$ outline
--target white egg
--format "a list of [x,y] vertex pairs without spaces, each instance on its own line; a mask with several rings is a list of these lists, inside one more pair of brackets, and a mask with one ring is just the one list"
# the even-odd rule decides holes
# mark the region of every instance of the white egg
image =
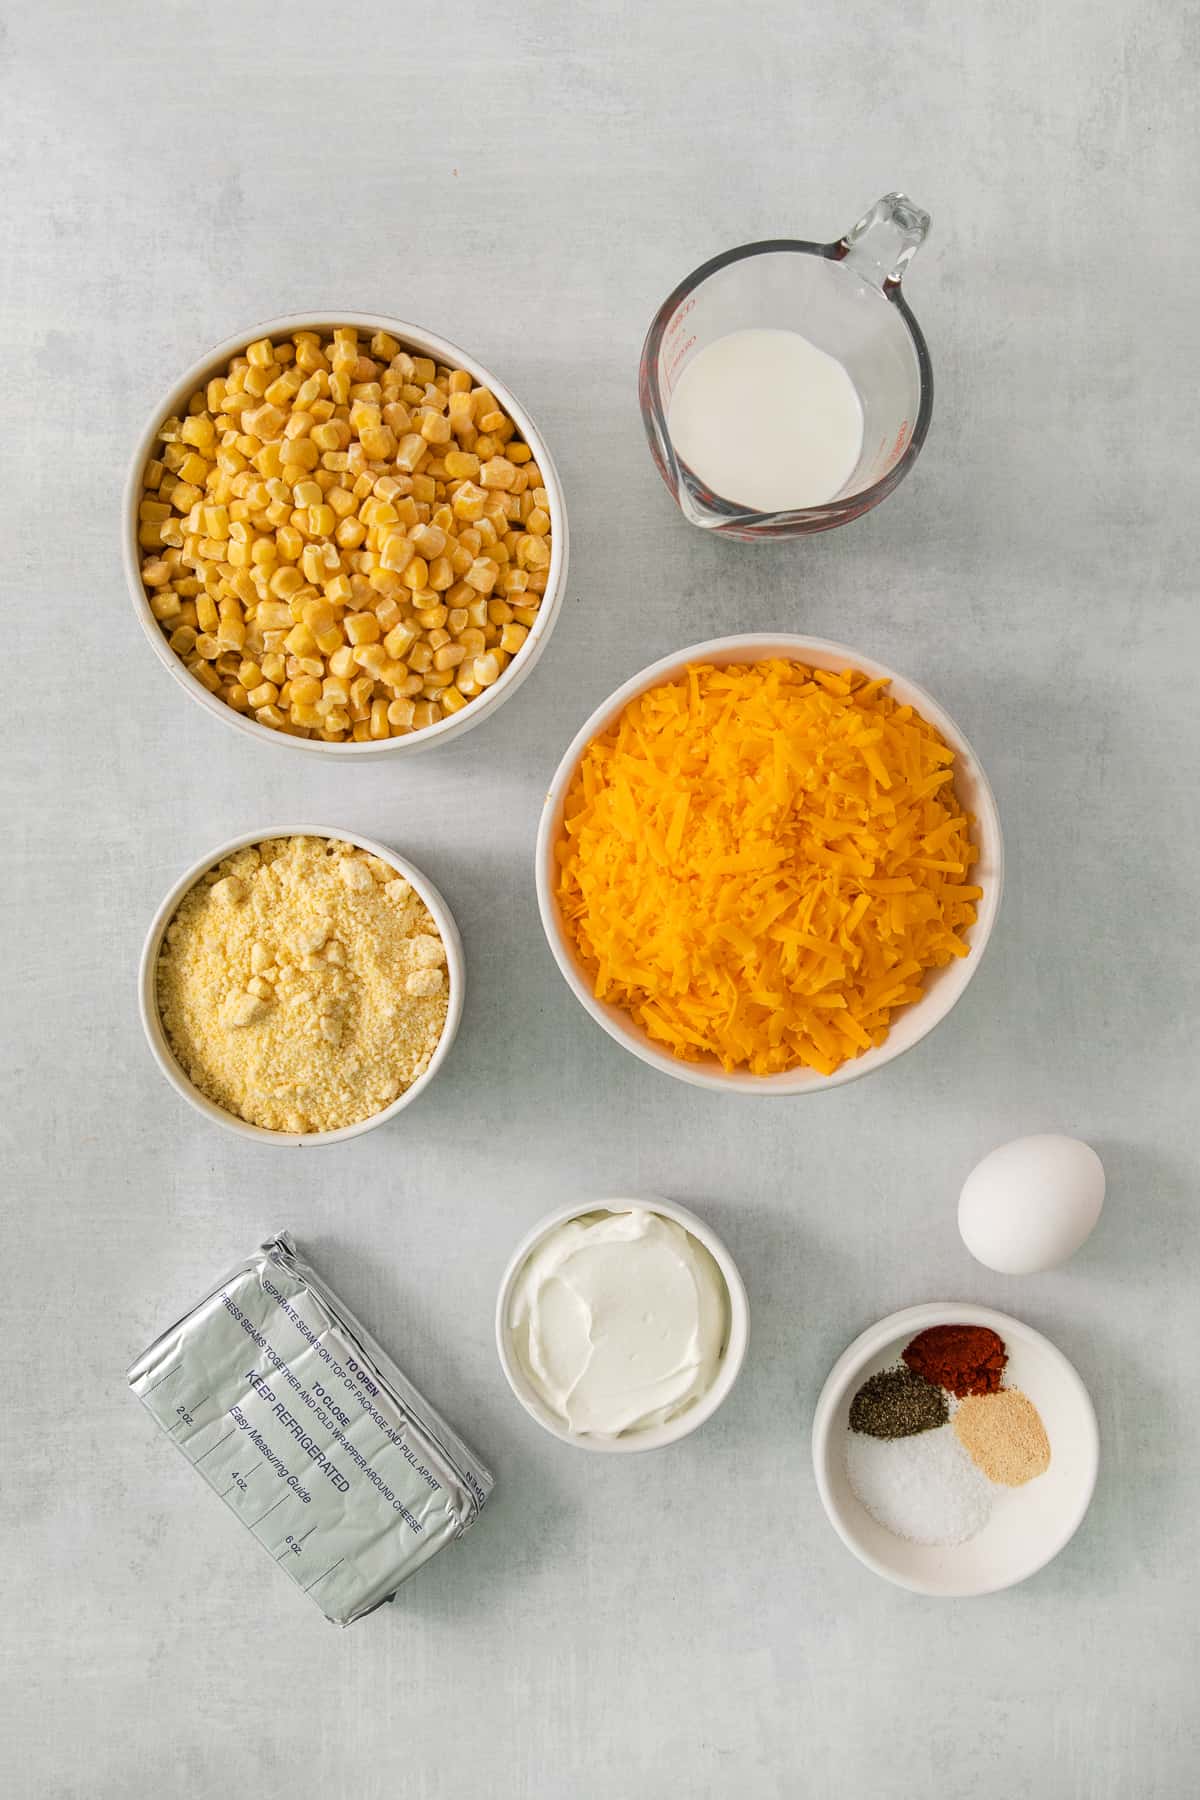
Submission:
[[958,1214],[959,1228],[968,1250],[983,1264],[1001,1273],[1024,1274],[1049,1269],[1069,1259],[1088,1238],[1099,1218],[1105,1195],[1105,1175],[1100,1158],[1088,1144],[1066,1136],[1050,1134],[1020,1138],[995,1149],[972,1170],[961,1191]]

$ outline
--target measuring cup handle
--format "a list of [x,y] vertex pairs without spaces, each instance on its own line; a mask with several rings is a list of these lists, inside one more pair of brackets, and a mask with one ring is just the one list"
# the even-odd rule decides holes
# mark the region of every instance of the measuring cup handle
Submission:
[[867,280],[880,289],[899,284],[908,265],[928,234],[931,222],[930,215],[901,193],[895,192],[884,196],[848,231],[837,246],[842,258]]

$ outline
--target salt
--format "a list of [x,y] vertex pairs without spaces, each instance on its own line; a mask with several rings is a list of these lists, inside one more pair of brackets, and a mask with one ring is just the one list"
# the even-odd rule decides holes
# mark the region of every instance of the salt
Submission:
[[882,1439],[848,1431],[845,1469],[853,1492],[871,1516],[890,1532],[918,1544],[946,1546],[962,1543],[975,1536],[987,1524],[993,1501],[991,1486],[960,1443],[951,1424],[906,1438]]

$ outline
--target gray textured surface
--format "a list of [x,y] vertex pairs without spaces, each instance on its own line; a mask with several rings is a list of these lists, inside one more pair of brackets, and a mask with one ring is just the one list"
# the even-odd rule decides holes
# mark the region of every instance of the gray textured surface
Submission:
[[[1191,1660],[1197,1606],[1195,1316],[1197,803],[1194,320],[1200,238],[1178,204],[1195,192],[1196,17],[1173,0],[885,11],[818,4],[460,7],[46,4],[0,25],[0,150],[9,215],[0,279],[4,605],[8,1192],[3,1406],[5,1766],[19,1800],[267,1793],[658,1800],[661,1795],[1169,1800],[1195,1791],[1199,1760]],[[644,661],[718,630],[808,628],[889,659],[934,689],[970,734],[990,771],[1007,831],[1011,885],[988,959],[958,1012],[918,1051],[868,1082],[793,1104],[726,1103],[650,1074],[603,1037],[566,992],[540,937],[529,876],[539,788],[585,712]],[[575,537],[569,604],[536,677],[493,722],[436,757],[345,770],[242,741],[187,703],[150,658],[125,596],[115,540],[127,448],[156,395],[207,345],[254,320],[313,304],[407,314],[470,346],[531,404],[559,456]],[[391,1128],[311,1158],[245,1146],[191,1114],[157,1075],[139,1033],[132,980],[145,922],[178,869],[237,829],[306,812],[402,846],[444,887],[465,933],[472,981],[460,1043],[436,1088]],[[272,1225],[285,1222],[498,1471],[491,1516],[384,1613],[339,1636],[271,1569],[123,1391],[126,1360]],[[905,488],[863,523],[806,544],[755,549],[710,542],[679,519],[647,461],[634,400],[634,360],[652,308],[708,253],[763,234],[833,235],[890,186],[904,186],[936,220],[907,286],[933,352],[939,390],[930,441]],[[865,1323],[900,1304],[942,1296],[998,1303],[1050,1332],[1092,1385],[1105,1441],[1099,1493],[1077,1541],[1026,1587],[980,1602],[935,1604],[884,1587],[845,1553],[821,1515],[807,1461],[810,1411],[829,1362]],[[710,1216],[742,1262],[755,1330],[743,1384],[718,1420],[673,1453],[632,1460],[575,1456],[538,1431],[507,1394],[489,1341],[495,1285],[512,1242],[542,1210],[577,1192],[669,1192]],[[1005,1137],[1050,1127],[1088,1135],[1107,1159],[1111,1200],[1100,1230],[1067,1270],[1031,1281],[989,1276],[957,1241],[953,1196],[976,1156]]]

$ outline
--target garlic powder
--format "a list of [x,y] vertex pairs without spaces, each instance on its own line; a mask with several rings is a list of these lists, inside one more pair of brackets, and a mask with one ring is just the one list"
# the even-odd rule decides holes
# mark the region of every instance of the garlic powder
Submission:
[[446,951],[431,913],[412,886],[390,865],[346,842],[296,836],[247,847],[222,860],[188,892],[166,931],[157,969],[158,1008],[171,1050],[193,1085],[217,1106],[261,1128],[292,1133],[335,1130],[367,1119],[387,1107],[425,1071],[440,1040],[448,1010]]

